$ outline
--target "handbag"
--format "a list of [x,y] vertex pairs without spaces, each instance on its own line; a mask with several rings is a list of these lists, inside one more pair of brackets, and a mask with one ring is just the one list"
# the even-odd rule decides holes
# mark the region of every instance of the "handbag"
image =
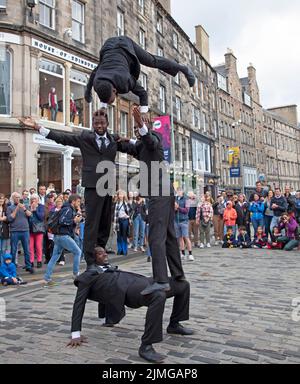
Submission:
[[32,233],[36,234],[41,233],[45,233],[46,231],[46,227],[44,222],[38,221],[40,222],[33,222],[32,225]]

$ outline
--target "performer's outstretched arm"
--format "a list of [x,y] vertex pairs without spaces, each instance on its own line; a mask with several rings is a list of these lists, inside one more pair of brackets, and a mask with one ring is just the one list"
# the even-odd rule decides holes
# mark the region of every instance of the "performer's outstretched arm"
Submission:
[[57,132],[53,130],[48,129],[38,124],[35,120],[30,117],[25,117],[27,118],[20,118],[19,120],[25,127],[33,129],[39,132],[41,135],[58,143],[66,146],[70,146],[80,148],[82,142],[81,135],[75,134],[68,134]]

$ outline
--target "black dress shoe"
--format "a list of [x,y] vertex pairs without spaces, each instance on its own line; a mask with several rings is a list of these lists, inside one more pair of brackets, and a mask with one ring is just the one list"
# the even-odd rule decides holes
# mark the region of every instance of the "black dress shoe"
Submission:
[[187,67],[186,71],[184,73],[187,80],[191,88],[192,87],[195,85],[196,79],[196,78],[192,70],[188,67]]
[[180,324],[179,323],[175,324],[170,324],[167,329],[167,333],[170,334],[177,335],[190,336],[194,334],[194,331],[190,329],[184,327]]
[[111,328],[114,328],[114,324],[110,324],[105,323],[104,322],[103,327]]
[[107,253],[109,255],[115,255],[115,251],[111,250],[108,250]]
[[37,264],[37,268],[40,269],[42,268],[42,262],[38,262]]
[[152,345],[141,345],[141,346],[139,349],[139,356],[144,359],[152,363],[154,363],[159,364],[164,362],[165,357],[162,355],[157,353],[154,349]]
[[148,263],[151,262],[152,258],[149,256],[148,255],[147,261]]
[[32,268],[28,269],[30,268],[26,268],[26,272],[29,272],[30,274],[34,274],[34,269]]
[[141,295],[146,296],[158,291],[166,291],[164,292],[170,291],[170,287],[169,283],[158,283],[156,282],[146,287],[141,293]]
[[84,97],[87,103],[91,103],[92,101],[92,94],[91,90],[86,89]]

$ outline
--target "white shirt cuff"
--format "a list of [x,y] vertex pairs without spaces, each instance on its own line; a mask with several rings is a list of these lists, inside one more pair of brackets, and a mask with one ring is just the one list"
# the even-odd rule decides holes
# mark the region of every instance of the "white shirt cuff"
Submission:
[[49,135],[50,131],[50,130],[42,126],[41,126],[39,130],[40,135],[44,136],[42,137],[47,137]]
[[141,136],[144,136],[148,134],[148,129],[146,125],[145,123],[143,127],[139,129],[139,132]]
[[107,109],[108,108],[108,104],[106,103],[100,102],[100,108],[104,108]]
[[149,109],[149,107],[147,106],[140,106],[140,112],[143,113],[148,113]]
[[81,336],[81,332],[79,331],[75,332],[72,332],[72,339],[79,339]]
[[136,139],[132,139],[128,142],[131,144],[135,145],[137,141]]

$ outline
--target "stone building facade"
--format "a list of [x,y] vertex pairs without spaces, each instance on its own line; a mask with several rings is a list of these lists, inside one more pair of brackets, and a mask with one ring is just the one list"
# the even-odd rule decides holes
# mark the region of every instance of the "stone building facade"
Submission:
[[[96,96],[91,106],[84,102],[84,89],[91,71],[97,64],[100,47],[108,37],[126,34],[152,53],[169,57],[192,66],[197,76],[197,83],[194,89],[190,89],[184,77],[180,75],[174,79],[158,71],[142,68],[141,82],[148,90],[150,98],[151,116],[171,115],[174,155],[172,173],[177,184],[187,188],[205,188],[215,191],[217,187],[217,154],[215,142],[217,135],[216,77],[209,61],[209,37],[202,27],[196,27],[197,41],[194,45],[170,14],[170,1],[142,0],[124,0],[100,1],[92,0],[59,2],[54,0],[41,0],[36,4],[20,0],[6,1],[0,13],[0,69],[5,81],[0,90],[0,168],[1,174],[0,189],[7,194],[13,191],[53,182],[58,190],[69,188],[75,189],[80,182],[81,166],[80,151],[75,148],[65,148],[50,141],[31,131],[20,127],[16,117],[29,115],[39,120],[44,126],[66,132],[79,132],[84,129],[91,129],[91,117],[98,104]],[[132,94],[120,98],[109,108],[110,130],[130,137],[133,133],[133,123],[130,112],[133,104],[138,101]],[[133,163],[130,168],[133,173],[137,171],[137,164]],[[121,155],[118,161],[122,165],[127,159]]]
[[[240,79],[237,70],[237,61],[233,53],[230,49],[225,56],[225,63],[215,67],[218,83],[218,102],[219,116],[218,120],[220,137],[219,142],[220,161],[217,173],[221,176],[220,190],[231,190],[248,194],[255,189],[255,183],[259,180],[264,184],[272,187],[279,186],[283,189],[288,184],[294,191],[300,188],[299,147],[300,131],[297,122],[297,105],[275,108],[267,110],[263,108],[260,98],[260,94],[256,76],[256,70],[251,63],[247,69],[248,77]],[[230,177],[229,151],[233,147],[240,147],[241,178]]]

